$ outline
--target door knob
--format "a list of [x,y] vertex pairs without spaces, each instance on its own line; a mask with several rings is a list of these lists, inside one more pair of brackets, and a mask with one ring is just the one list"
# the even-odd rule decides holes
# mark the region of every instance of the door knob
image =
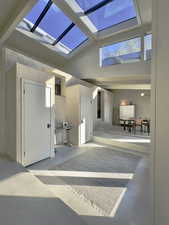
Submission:
[[47,128],[51,128],[51,124],[48,123],[47,126]]

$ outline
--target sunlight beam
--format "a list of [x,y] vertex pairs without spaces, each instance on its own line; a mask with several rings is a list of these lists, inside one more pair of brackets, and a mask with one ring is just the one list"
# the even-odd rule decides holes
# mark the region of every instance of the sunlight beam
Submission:
[[101,178],[118,179],[133,179],[134,175],[133,173],[110,173],[96,172],[72,171],[67,171],[49,170],[39,170],[41,171],[33,170],[29,170],[36,176],[47,176],[68,177],[72,177],[89,178]]

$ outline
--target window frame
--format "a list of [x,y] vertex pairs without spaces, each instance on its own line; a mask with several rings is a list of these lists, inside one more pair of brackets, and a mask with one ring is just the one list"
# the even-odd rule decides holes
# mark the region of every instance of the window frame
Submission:
[[[72,2],[69,0],[65,0],[66,2],[78,16],[81,20],[88,28],[94,36],[99,39],[100,36],[102,38],[108,35],[111,35],[111,33],[117,32],[123,29],[125,29],[136,25],[140,25],[142,23],[140,15],[140,13],[137,1],[136,0],[132,0],[134,9],[136,14],[136,16],[134,17],[113,25],[105,28],[101,30],[98,30],[94,24],[89,17],[85,14],[85,10],[81,8],[81,7],[77,1],[76,0],[72,0]],[[104,0],[101,2],[97,4],[100,4],[105,1]],[[112,1],[108,1],[107,4],[111,2]],[[103,8],[106,4],[102,6]],[[96,6],[92,7],[93,8]],[[88,10],[90,10],[89,8]],[[97,11],[97,8],[96,9]]]

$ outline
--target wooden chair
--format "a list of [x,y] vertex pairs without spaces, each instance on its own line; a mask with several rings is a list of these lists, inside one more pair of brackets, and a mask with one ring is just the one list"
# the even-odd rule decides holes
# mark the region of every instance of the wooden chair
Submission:
[[149,136],[150,132],[150,121],[148,120],[142,120],[141,127],[141,132],[147,132]]
[[127,128],[128,132],[129,132],[132,133],[130,132],[136,133],[136,120],[135,119],[132,119],[128,120]]

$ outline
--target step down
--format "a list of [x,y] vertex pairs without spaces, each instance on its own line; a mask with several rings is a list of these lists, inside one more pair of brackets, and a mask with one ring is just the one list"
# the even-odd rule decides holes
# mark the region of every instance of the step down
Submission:
[[121,149],[121,150],[129,152],[133,154],[137,153],[150,154],[150,144],[147,143],[141,144],[132,143],[122,142],[109,138],[97,136],[94,136],[93,139],[94,142],[106,145],[113,148]]

